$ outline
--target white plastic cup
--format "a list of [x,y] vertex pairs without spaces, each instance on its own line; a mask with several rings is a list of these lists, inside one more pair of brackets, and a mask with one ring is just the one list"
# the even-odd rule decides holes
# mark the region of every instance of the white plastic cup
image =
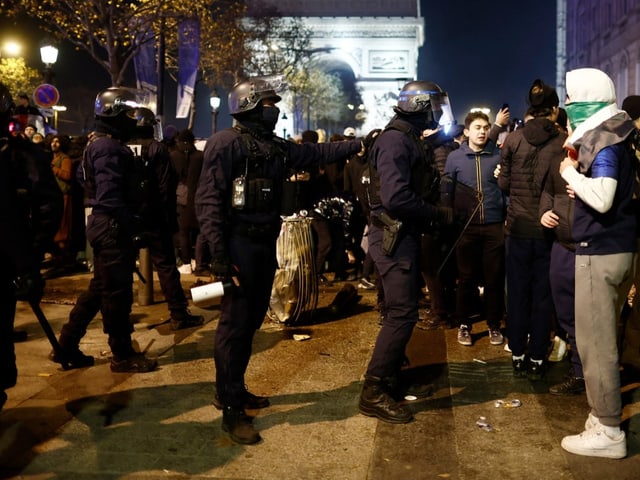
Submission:
[[225,285],[220,281],[191,288],[191,292],[192,300],[195,305],[201,307],[206,307],[219,304],[225,292]]

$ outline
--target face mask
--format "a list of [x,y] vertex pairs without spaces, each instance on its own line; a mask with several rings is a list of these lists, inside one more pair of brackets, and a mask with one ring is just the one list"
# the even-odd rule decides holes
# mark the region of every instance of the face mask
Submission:
[[571,125],[572,129],[575,129],[588,118],[609,104],[605,102],[572,102],[565,105],[565,109]]
[[270,130],[274,130],[279,118],[280,111],[277,107],[273,106],[264,106],[262,110],[262,119],[264,126]]

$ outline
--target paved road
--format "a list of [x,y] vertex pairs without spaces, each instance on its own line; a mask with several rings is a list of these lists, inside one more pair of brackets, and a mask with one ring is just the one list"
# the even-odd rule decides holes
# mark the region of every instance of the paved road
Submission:
[[[271,396],[272,407],[252,413],[264,440],[256,446],[236,446],[221,430],[221,413],[211,406],[214,376],[213,339],[219,311],[194,309],[207,317],[205,326],[175,333],[168,328],[166,303],[146,307],[134,306],[135,338],[140,348],[159,358],[160,370],[147,374],[111,374],[108,349],[99,320],[94,321],[81,348],[98,359],[96,367],[66,372],[47,360],[50,348],[32,313],[21,303],[17,325],[29,331],[29,341],[17,345],[20,373],[18,386],[9,391],[9,401],[0,416],[0,478],[99,480],[122,479],[329,480],[480,479],[640,479],[640,383],[625,385],[625,427],[628,433],[629,456],[622,460],[594,459],[567,454],[559,446],[562,436],[580,431],[587,414],[586,397],[555,397],[547,393],[548,386],[558,381],[569,367],[566,362],[554,364],[542,383],[512,377],[509,354],[501,347],[490,346],[483,322],[474,325],[475,346],[466,348],[456,343],[454,331],[416,331],[410,345],[413,374],[434,382],[435,397],[411,404],[417,420],[409,425],[390,425],[358,414],[357,403],[363,375],[378,329],[374,293],[362,292],[361,302],[348,318],[333,319],[324,310],[339,287],[323,287],[314,325],[290,327],[267,321],[258,333],[246,383],[254,392]],[[87,284],[88,274],[48,282],[43,308],[57,332],[64,322],[77,292]],[[520,399],[520,408],[495,408],[495,400]],[[489,432],[475,424],[481,416],[492,426]],[[295,333],[309,334],[310,340],[294,341]],[[189,287],[194,277],[183,276],[185,289]]]

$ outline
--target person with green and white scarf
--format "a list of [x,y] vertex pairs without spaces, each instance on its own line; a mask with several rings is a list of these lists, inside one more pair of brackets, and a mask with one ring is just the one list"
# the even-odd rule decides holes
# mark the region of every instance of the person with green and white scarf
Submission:
[[572,130],[565,147],[573,154],[564,159],[560,165],[560,173],[567,182],[569,194],[575,197],[573,236],[576,242],[575,303],[576,342],[583,364],[585,383],[590,411],[582,433],[564,437],[561,444],[566,451],[580,455],[623,459],[627,453],[625,432],[620,429],[622,406],[620,390],[619,360],[616,325],[634,276],[636,253],[636,217],[632,204],[632,198],[635,186],[635,160],[625,139],[633,132],[634,126],[629,116],[617,108],[614,84],[604,72],[593,68],[582,68],[566,73],[567,98],[566,109]]

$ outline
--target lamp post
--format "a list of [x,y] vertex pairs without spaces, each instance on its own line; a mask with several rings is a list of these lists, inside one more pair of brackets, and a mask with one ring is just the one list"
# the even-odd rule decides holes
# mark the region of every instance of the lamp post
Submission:
[[211,109],[212,119],[212,133],[216,133],[217,129],[217,117],[219,109],[221,103],[221,99],[218,94],[215,88],[211,93],[209,100],[210,105]]
[[40,48],[41,60],[45,66],[45,72],[44,70],[45,79],[45,83],[51,84],[54,75],[53,70],[53,65],[56,63],[58,55],[58,49],[51,41],[47,40],[43,42]]

